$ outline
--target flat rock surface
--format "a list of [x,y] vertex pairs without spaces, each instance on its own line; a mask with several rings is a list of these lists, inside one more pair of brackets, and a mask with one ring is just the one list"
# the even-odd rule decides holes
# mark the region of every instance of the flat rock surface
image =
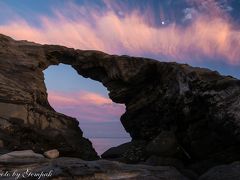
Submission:
[[25,150],[23,151],[15,151],[11,152],[1,155],[0,156],[0,164],[4,165],[13,164],[22,164],[26,163],[27,164],[31,162],[32,163],[44,161],[44,156],[42,154],[38,154],[34,152],[31,150]]
[[[44,174],[41,179],[75,179],[84,180],[88,179],[95,180],[171,180],[187,180],[187,178],[182,175],[173,167],[160,167],[162,166],[155,167],[143,165],[129,165],[111,161],[104,160],[92,161],[84,161],[80,159],[74,158],[66,158],[61,158],[51,160],[47,159],[41,162],[37,163],[28,162],[30,164],[18,165],[16,169],[15,164],[9,163],[7,168],[8,174],[13,175],[14,171],[20,174],[19,179],[29,179],[32,177],[32,179],[37,179],[37,175]],[[0,174],[6,172],[5,167],[0,166]],[[11,180],[15,177],[4,177],[3,179]],[[33,175],[27,175],[26,171]]]
[[35,153],[31,150],[25,150],[23,151],[16,151],[10,152],[6,154],[0,156],[0,160],[10,159],[15,158],[21,157],[22,158],[43,158],[44,156],[40,154]]

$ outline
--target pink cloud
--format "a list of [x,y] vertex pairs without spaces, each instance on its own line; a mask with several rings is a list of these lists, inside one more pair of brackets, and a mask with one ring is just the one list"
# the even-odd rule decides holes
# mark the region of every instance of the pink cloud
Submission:
[[[229,64],[240,64],[240,52],[237,47],[240,47],[240,31],[236,28],[216,5],[212,0],[211,9],[211,17],[200,15],[196,18],[195,22],[184,28],[174,24],[169,25],[162,27],[149,26],[144,15],[152,16],[149,12],[144,13],[137,11],[130,12],[121,17],[116,14],[111,8],[110,4],[105,13],[99,13],[96,9],[92,9],[87,6],[81,6],[71,3],[61,9],[55,9],[55,17],[50,17],[44,16],[40,17],[40,28],[37,28],[20,18],[0,26],[0,32],[11,36],[17,39],[26,39],[41,43],[58,44],[81,49],[96,49],[110,53],[123,54],[127,54],[141,56],[148,54],[155,57],[164,57],[171,60],[178,61],[203,61],[210,58],[214,60],[223,59]],[[106,5],[111,1],[105,1]],[[193,2],[203,2],[194,0]]]
[[73,117],[76,117],[81,123],[81,121],[96,122],[100,122],[119,121],[120,116],[124,113],[125,109],[124,105],[116,104],[112,102],[109,98],[107,98],[95,93],[82,91],[78,92],[61,92],[51,91],[49,92],[48,93],[48,98],[49,102],[51,105],[57,111]]
[[108,98],[106,98],[98,94],[90,92],[83,91],[70,93],[56,92],[51,92],[51,90],[48,94],[49,96],[49,100],[57,104],[62,105],[79,105],[79,103],[83,103],[82,102],[95,105],[101,105],[112,104],[112,101]]

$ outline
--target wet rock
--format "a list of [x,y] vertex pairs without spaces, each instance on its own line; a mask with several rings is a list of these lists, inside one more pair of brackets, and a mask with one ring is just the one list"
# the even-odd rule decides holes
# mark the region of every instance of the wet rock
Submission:
[[59,157],[59,151],[56,149],[52,149],[54,150],[51,150],[44,152],[44,156],[50,159],[54,159]]

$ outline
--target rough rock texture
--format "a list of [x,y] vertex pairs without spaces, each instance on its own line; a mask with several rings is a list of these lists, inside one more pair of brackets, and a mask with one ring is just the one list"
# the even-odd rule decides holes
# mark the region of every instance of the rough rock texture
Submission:
[[[44,82],[44,76],[42,71],[50,64],[57,64],[55,62],[48,61],[48,52],[48,49],[51,53],[55,46],[50,46],[46,49],[42,46],[24,41],[15,41],[8,37],[0,35],[0,138],[4,144],[4,148],[9,151],[27,149],[33,149],[34,151],[42,153],[47,150],[52,149],[59,149],[61,155],[80,157],[84,159],[96,159],[97,155],[95,151],[92,147],[91,142],[82,137],[82,132],[78,126],[78,121],[75,119],[56,112],[52,109],[47,100],[47,94]],[[61,49],[64,51],[61,47],[56,47]]]
[[[55,180],[59,179],[64,180],[68,180],[72,179],[79,180],[138,180],[185,180],[189,179],[185,177],[180,173],[173,167],[164,166],[166,167],[156,166],[156,167],[144,165],[129,165],[116,162],[103,160],[93,161],[84,161],[80,159],[74,158],[68,158],[64,157],[51,160],[44,158],[39,158],[25,159],[20,157],[9,159],[6,169],[6,165],[5,161],[2,161],[0,155],[0,179],[11,180],[15,180],[17,176],[13,176],[14,172],[19,174],[19,179],[38,179],[39,175],[42,173],[41,179],[48,179]],[[6,172],[11,176],[8,177],[4,176]],[[22,164],[19,162],[24,162]]]
[[102,158],[107,159],[111,159],[120,161],[128,163],[134,163],[143,162],[148,156],[147,157],[146,147],[145,149],[147,142],[145,141],[137,140],[133,140],[133,141],[126,143],[123,144],[116,147],[113,147],[108,150],[101,155]]
[[[1,34],[0,40],[0,137],[7,149],[33,149],[40,152],[49,149],[59,149],[61,155],[77,156],[86,159],[95,159],[96,155],[89,141],[84,138],[76,120],[56,112],[49,105],[42,71],[51,65],[62,63],[71,65],[81,75],[100,82],[110,91],[109,96],[114,102],[126,104],[126,112],[121,116],[121,121],[127,132],[129,132],[134,141],[144,141],[143,149],[163,132],[171,137],[164,136],[167,141],[174,136],[174,143],[167,148],[173,147],[173,152],[178,149],[177,153],[171,153],[167,155],[178,159],[191,168],[201,173],[213,166],[234,161],[240,159],[239,147],[240,135],[240,81],[230,76],[222,76],[217,72],[202,68],[196,68],[183,64],[159,62],[154,60],[124,56],[109,55],[102,52],[76,50],[64,47],[52,45],[41,45],[25,41],[16,41]],[[142,153],[131,153],[138,156],[138,160],[146,159],[152,155],[151,151],[142,157]],[[166,156],[164,150],[158,150],[158,156]]]

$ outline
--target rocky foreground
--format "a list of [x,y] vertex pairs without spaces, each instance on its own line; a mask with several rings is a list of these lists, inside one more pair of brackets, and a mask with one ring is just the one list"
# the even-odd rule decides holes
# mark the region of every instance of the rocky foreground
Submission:
[[129,165],[116,162],[103,160],[93,161],[85,161],[80,159],[74,158],[68,158],[64,157],[55,159],[48,159],[41,155],[28,150],[29,151],[21,151],[13,152],[0,156],[0,170],[2,171],[3,175],[0,174],[0,178],[7,179],[14,179],[18,176],[18,179],[39,179],[68,179],[91,180],[89,179],[95,180],[126,179],[133,180],[137,179],[141,180],[166,180],[170,179],[175,180],[188,180],[184,176],[179,173],[175,168],[171,167],[157,167],[142,165]]
[[[97,51],[82,51],[54,45],[42,45],[25,41],[16,41],[9,37],[0,34],[0,154],[29,149],[41,154],[50,149],[58,149],[61,157],[77,157],[86,160],[95,160],[99,159],[90,141],[84,137],[77,120],[54,111],[48,103],[43,71],[50,66],[62,63],[70,65],[82,76],[101,82],[110,91],[109,96],[114,102],[125,104],[127,110],[121,117],[121,121],[125,129],[132,136],[132,142],[110,149],[102,155],[103,158],[128,163],[136,163],[159,166],[158,174],[163,165],[177,168],[186,177],[198,177],[207,178],[214,174],[223,177],[231,177],[228,172],[237,172],[240,168],[237,162],[240,158],[240,81],[230,76],[222,76],[217,72],[202,68],[195,68],[185,64],[159,62],[154,60],[135,57],[110,55]],[[106,162],[113,165],[118,163],[101,160],[92,162],[75,159],[76,164],[80,161],[86,164],[96,163],[102,166],[101,162]],[[64,161],[72,161],[68,158],[48,160],[46,164],[50,166],[51,162]],[[119,167],[132,167],[137,168],[141,166],[119,164]],[[10,161],[8,167],[12,167]]]
[[240,176],[240,170],[239,172],[240,163],[238,162],[228,165],[222,166],[218,166],[210,170],[198,178],[196,174],[188,170],[184,170],[180,173],[176,168],[167,166],[149,166],[140,164],[136,165],[125,164],[118,162],[104,160],[90,161],[86,161],[76,158],[65,157],[49,159],[40,154],[35,153],[29,149],[25,151],[16,151],[0,156],[0,179],[12,180],[17,179],[52,179],[61,180],[65,179],[67,180],[71,179],[84,180],[188,180],[192,179],[207,180],[238,180]]

